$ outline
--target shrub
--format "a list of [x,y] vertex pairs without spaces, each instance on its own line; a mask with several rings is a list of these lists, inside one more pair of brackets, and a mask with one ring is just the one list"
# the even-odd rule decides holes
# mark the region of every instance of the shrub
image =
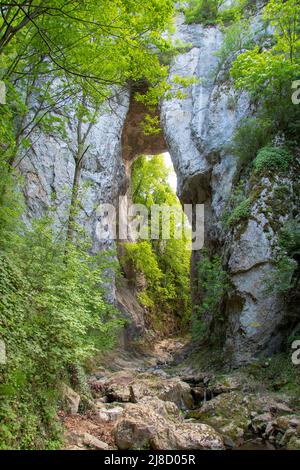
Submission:
[[262,111],[272,120],[277,131],[283,131],[289,139],[298,141],[299,129],[299,107],[293,105],[291,98],[291,83],[298,77],[299,65],[299,25],[300,11],[299,3],[292,0],[268,0],[262,10],[263,25],[269,25],[269,31],[265,31],[265,38],[259,34],[257,44],[252,50],[244,51],[236,57],[231,69],[231,75],[234,80],[236,88],[248,91],[259,104]]
[[255,0],[236,0],[229,8],[225,8],[225,0],[190,0],[189,5],[185,10],[186,24],[199,23],[205,26],[214,25],[218,22],[230,23],[237,17],[249,10],[251,11],[256,5]]
[[246,198],[235,207],[232,211],[227,221],[227,226],[232,227],[241,221],[241,220],[246,219],[250,216],[251,212],[251,209],[252,201],[250,198]]
[[234,134],[232,151],[239,159],[238,167],[241,169],[249,164],[248,163],[254,160],[258,151],[268,143],[269,143],[272,137],[272,123],[268,120],[257,118],[248,118],[243,121]]
[[282,229],[280,235],[280,244],[283,249],[287,252],[290,257],[295,258],[300,257],[300,224],[299,220],[293,219],[287,222]]
[[8,174],[0,181],[1,207],[8,210],[0,211],[0,232],[2,237],[0,247],[0,338],[6,346],[7,364],[0,364],[0,449],[44,449],[57,448],[60,444],[60,427],[57,414],[63,381],[72,381],[68,372],[72,366],[80,369],[95,352],[111,347],[121,322],[112,316],[116,313],[104,300],[101,286],[103,269],[110,263],[101,258],[89,256],[89,245],[83,234],[76,241],[76,246],[69,246],[67,253],[64,238],[53,231],[51,218],[44,218],[33,223],[31,228],[24,227],[20,221],[21,205],[11,195],[17,192],[12,174]]
[[297,267],[297,262],[287,256],[283,255],[279,258],[276,264],[276,270],[271,280],[271,289],[279,293],[285,293],[289,291],[293,286],[293,277],[295,270]]
[[300,245],[300,225],[298,220],[292,219],[285,223],[280,232],[279,240],[279,244],[281,251],[275,264],[275,271],[267,278],[266,282],[267,290],[271,292],[275,292],[281,294],[285,294],[298,287],[297,286],[299,281],[299,267]]
[[218,15],[218,7],[221,2],[218,0],[191,0],[188,8],[186,9],[185,14],[187,24],[198,23],[204,24],[205,26],[212,25],[216,24]]
[[[241,50],[253,48],[254,42],[254,35],[252,29],[251,30],[249,20],[245,19],[240,19],[239,17],[230,25],[225,27],[220,26],[224,35],[221,46],[216,52],[215,55],[219,58],[215,73],[217,74],[223,66],[222,75],[222,81],[230,81],[230,65],[232,61]],[[225,15],[226,11],[221,14]]]
[[293,159],[292,155],[288,149],[283,147],[279,148],[270,146],[267,146],[260,149],[254,161],[254,168],[257,173],[260,173],[264,171],[288,171],[290,165]]
[[142,273],[146,281],[146,287],[138,294],[138,298],[141,304],[148,309],[151,314],[152,326],[168,314],[171,317],[181,319],[183,325],[187,323],[190,319],[190,296],[189,273],[190,254],[182,240],[176,240],[172,239],[166,241],[164,245],[159,242],[155,246],[149,241],[141,241],[134,243],[124,243],[125,252],[122,261],[123,264],[131,264],[136,272]]
[[226,272],[222,266],[222,260],[218,255],[211,258],[208,255],[205,251],[197,267],[198,275],[198,284],[201,294],[201,303],[195,310],[195,311],[192,323],[192,332],[193,336],[196,340],[200,338],[206,330],[205,324],[202,317],[207,313],[216,316],[220,319],[220,306],[223,298],[229,287],[228,277]]
[[154,290],[161,280],[163,276],[158,264],[157,259],[149,241],[142,241],[135,243],[124,243],[125,253],[124,258],[124,262],[131,262],[135,270],[144,274],[148,285],[148,289]]
[[242,183],[240,183],[234,190],[231,195],[228,201],[222,217],[222,222],[225,228],[232,227],[243,219],[249,218],[251,212],[252,198],[246,198]]

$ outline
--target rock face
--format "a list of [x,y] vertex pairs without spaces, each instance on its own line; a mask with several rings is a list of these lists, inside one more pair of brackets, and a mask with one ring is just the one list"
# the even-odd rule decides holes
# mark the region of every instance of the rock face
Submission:
[[[99,240],[97,236],[97,206],[102,202],[116,202],[118,196],[126,194],[129,183],[130,165],[137,155],[145,152],[153,154],[169,149],[178,178],[178,194],[182,203],[205,204],[205,242],[211,252],[220,254],[225,260],[233,290],[224,308],[224,357],[232,366],[250,362],[260,353],[271,354],[280,348],[281,339],[279,328],[285,316],[285,309],[280,298],[263,290],[263,280],[272,269],[272,262],[277,245],[275,222],[284,223],[284,215],[270,219],[268,200],[276,198],[271,181],[257,182],[256,199],[252,206],[249,220],[235,229],[224,229],[221,222],[223,210],[231,191],[236,170],[236,160],[228,148],[235,130],[242,119],[255,113],[246,94],[236,94],[226,71],[226,65],[218,64],[216,52],[222,44],[223,38],[218,26],[205,28],[200,25],[185,25],[183,16],[179,16],[176,21],[177,30],[173,37],[188,44],[185,52],[178,54],[171,65],[170,79],[176,75],[195,77],[198,81],[189,88],[186,98],[167,100],[161,104],[161,118],[163,133],[153,138],[143,137],[137,129],[145,113],[141,105],[132,102],[127,91],[117,92],[109,110],[105,109],[90,134],[82,174],[82,184],[87,183],[82,203],[81,221],[92,237],[95,251],[116,246],[107,233],[107,240]],[[25,180],[25,195],[28,208],[27,220],[42,215],[54,197],[54,204],[59,208],[58,217],[60,225],[66,220],[74,169],[72,154],[76,133],[74,127],[69,128],[69,143],[43,134],[35,134],[33,149],[21,162],[20,168]],[[108,283],[109,299],[119,305],[131,322],[128,333],[130,339],[143,334],[145,327],[142,311],[129,291],[122,288],[117,295],[113,280]],[[193,252],[193,265],[199,260],[199,253]],[[209,328],[212,319],[208,317],[207,322]],[[286,198],[293,192],[291,187]]]
[[[178,177],[178,194],[182,203],[205,204],[205,244],[211,254],[217,254],[221,256],[233,287],[231,295],[223,309],[223,315],[226,319],[225,328],[219,336],[226,338],[224,346],[224,359],[233,366],[251,362],[258,354],[271,354],[279,350],[282,339],[278,328],[286,316],[286,310],[281,299],[275,293],[266,291],[265,281],[272,271],[272,263],[278,244],[277,236],[279,228],[287,217],[290,209],[277,215],[269,208],[275,192],[271,182],[263,178],[251,189],[255,196],[248,221],[232,229],[224,228],[222,221],[222,213],[232,189],[237,163],[230,149],[234,133],[243,118],[250,117],[256,114],[246,93],[235,93],[225,64],[219,64],[215,53],[221,47],[223,39],[218,27],[204,28],[200,25],[185,25],[182,16],[177,19],[177,32],[174,38],[190,44],[188,51],[176,57],[171,65],[171,77],[177,75],[194,76],[199,82],[191,86],[187,97],[180,101],[175,99],[166,101],[161,106],[162,121],[166,140]],[[285,182],[288,188],[288,198],[292,199],[293,191],[289,180]],[[193,252],[192,258],[194,267],[200,259],[199,253]],[[209,331],[213,318],[209,314],[206,320]]]

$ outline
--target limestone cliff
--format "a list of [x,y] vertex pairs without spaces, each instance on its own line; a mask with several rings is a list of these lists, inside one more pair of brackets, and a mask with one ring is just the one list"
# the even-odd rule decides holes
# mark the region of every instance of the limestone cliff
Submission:
[[[280,298],[265,291],[263,280],[272,268],[272,261],[277,248],[277,240],[273,221],[283,224],[285,216],[271,216],[267,205],[275,198],[273,185],[267,180],[257,182],[256,199],[251,208],[251,215],[241,228],[225,229],[221,221],[223,211],[231,191],[237,163],[229,148],[234,131],[244,117],[250,116],[255,112],[246,94],[236,94],[224,68],[218,68],[218,60],[215,53],[222,44],[222,34],[217,27],[204,28],[200,25],[185,25],[181,16],[176,21],[175,39],[179,39],[189,46],[172,61],[170,75],[195,76],[199,81],[189,88],[187,97],[181,100],[173,99],[161,103],[162,134],[151,139],[143,137],[139,126],[144,110],[130,100],[129,91],[118,92],[109,107],[105,108],[99,120],[90,133],[87,151],[83,167],[82,182],[87,183],[82,204],[81,221],[92,236],[95,250],[114,247],[113,241],[100,242],[96,237],[97,207],[101,202],[116,202],[119,195],[126,194],[129,183],[129,168],[134,158],[142,153],[156,153],[169,150],[178,179],[178,194],[182,203],[205,203],[205,242],[211,252],[220,254],[228,271],[232,288],[223,308],[224,321],[222,327],[224,358],[233,365],[249,362],[260,352],[272,353],[280,349],[281,339],[280,329],[286,315],[286,310]],[[66,209],[74,171],[72,149],[75,139],[75,129],[71,125],[69,131],[69,144],[50,135],[38,134],[34,137],[33,149],[21,162],[20,168],[25,180],[25,195],[28,208],[27,219],[41,215],[50,204],[54,194],[54,202],[59,208],[59,222],[64,223],[66,219]],[[136,313],[135,302],[130,297],[130,292],[122,290],[119,300],[129,315],[131,307],[135,309],[135,321],[141,334],[144,327],[141,312]],[[210,329],[215,328],[214,319],[208,315],[206,321]],[[110,299],[116,301],[115,285],[111,283]],[[202,253],[193,252],[193,265],[197,263]],[[287,180],[287,185],[292,193],[291,182]]]

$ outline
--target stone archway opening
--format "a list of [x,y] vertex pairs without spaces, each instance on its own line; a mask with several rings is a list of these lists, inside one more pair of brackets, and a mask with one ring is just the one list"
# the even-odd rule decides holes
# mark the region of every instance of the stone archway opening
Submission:
[[162,130],[154,135],[146,135],[143,130],[143,122],[146,116],[150,114],[153,117],[159,117],[160,113],[159,109],[149,110],[143,103],[139,102],[134,99],[134,91],[145,93],[148,87],[144,86],[137,90],[133,90],[129,108],[123,129],[122,136],[122,155],[127,170],[129,170],[133,162],[141,155],[156,155],[168,152],[168,150],[164,135]]
[[[145,116],[150,114],[152,118],[160,115],[160,111],[158,108],[149,112],[149,111],[143,103],[137,101],[132,98],[122,134],[122,154],[126,172],[126,195],[131,204],[133,201],[133,173],[140,157],[145,156],[150,165],[155,162],[154,157],[159,156],[163,157],[164,166],[168,169],[168,176],[166,180],[166,186],[170,187],[176,198],[177,186],[177,177],[164,135],[163,130],[153,135],[145,135],[143,128],[143,123]],[[183,324],[181,313],[188,311],[186,296],[187,291],[190,299],[190,260],[191,252],[187,249],[186,283],[187,289],[183,294],[183,289],[177,288],[177,292],[174,295],[174,314],[167,311],[162,324],[159,328],[163,335],[169,335],[179,331],[179,325]],[[118,248],[119,256],[123,261],[122,270],[129,288],[134,294],[136,298],[143,297],[147,289],[147,282],[140,273],[136,273],[133,267],[132,262],[124,263],[126,248],[121,240]],[[154,254],[158,257],[157,262],[158,267],[162,270],[166,285],[162,285],[161,289],[168,289],[169,275],[170,267],[166,261],[160,263],[159,257],[164,255],[162,245],[169,242],[163,241],[161,245],[155,241],[149,241]],[[170,257],[179,258],[182,254],[179,247],[174,242],[174,247]],[[145,307],[143,316],[147,328],[147,317],[149,320],[149,309],[151,319],[151,308]],[[180,210],[184,214],[178,198],[176,200]],[[175,275],[175,282],[182,282],[182,279],[178,280]],[[189,321],[185,318],[185,327]],[[168,245],[169,250],[172,243]]]

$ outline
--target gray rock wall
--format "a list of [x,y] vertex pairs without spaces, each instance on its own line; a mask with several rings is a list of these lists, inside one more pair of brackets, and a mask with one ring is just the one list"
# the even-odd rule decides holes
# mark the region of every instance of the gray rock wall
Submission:
[[[186,99],[179,101],[175,99],[163,102],[161,109],[162,121],[166,139],[178,178],[178,195],[183,203],[205,203],[205,243],[211,252],[222,256],[232,284],[232,291],[222,314],[226,317],[224,333],[225,340],[223,353],[225,360],[234,365],[250,362],[260,353],[271,354],[280,348],[281,342],[279,327],[286,313],[282,300],[273,293],[266,293],[265,281],[272,269],[272,262],[277,245],[276,233],[266,229],[270,224],[268,212],[259,210],[266,198],[266,192],[270,191],[271,182],[264,182],[251,211],[251,216],[245,226],[233,230],[225,229],[222,223],[222,214],[232,188],[237,161],[229,149],[234,132],[243,118],[253,115],[254,111],[251,106],[248,96],[244,93],[237,94],[223,66],[218,66],[218,59],[215,53],[220,47],[223,39],[218,27],[204,28],[200,25],[184,25],[182,17],[177,19],[177,32],[174,38],[190,44],[189,50],[175,59],[171,67],[171,77],[176,75],[193,76],[200,81],[191,87]],[[193,253],[194,265],[202,257],[197,253]],[[206,321],[212,324],[214,319],[208,313]]]

